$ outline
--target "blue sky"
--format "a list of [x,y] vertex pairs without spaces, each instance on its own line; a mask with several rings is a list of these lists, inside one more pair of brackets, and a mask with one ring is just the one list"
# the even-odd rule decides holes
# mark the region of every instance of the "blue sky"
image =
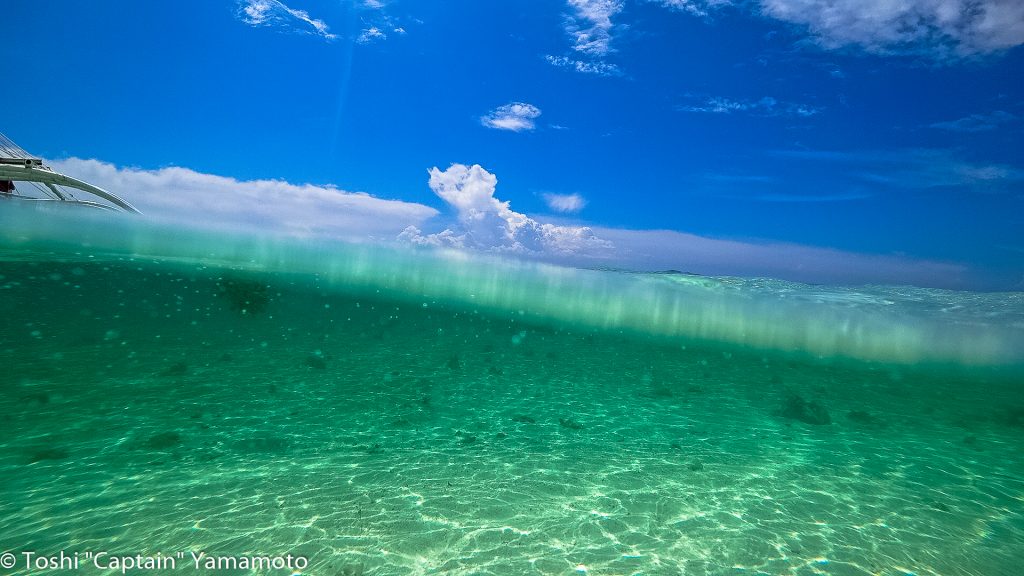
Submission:
[[[0,130],[24,147],[149,208],[185,214],[187,208],[152,199],[173,185],[200,189],[199,181],[259,203],[252,190],[271,186],[279,202],[248,218],[331,234],[344,225],[365,237],[546,256],[559,261],[689,270],[702,273],[768,274],[805,280],[880,281],[991,288],[1024,288],[1024,6],[1018,0],[756,0],[747,2],[664,0],[554,0],[547,2],[284,0],[145,2],[12,1],[5,6],[4,53],[15,74],[0,97]],[[381,221],[379,228],[347,219],[322,222],[291,208],[282,224],[280,205],[314,206],[303,194],[340,201],[338,210]],[[809,255],[806,265],[790,266],[794,255]]]

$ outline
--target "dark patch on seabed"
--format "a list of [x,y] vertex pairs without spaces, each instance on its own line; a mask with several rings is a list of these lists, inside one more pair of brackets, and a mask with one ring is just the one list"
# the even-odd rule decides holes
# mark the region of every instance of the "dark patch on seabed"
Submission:
[[125,554],[291,555],[309,557],[309,574],[818,574],[1017,575],[1024,559],[1024,400],[1018,371],[827,361],[729,346],[524,321],[523,315],[441,305],[429,299],[394,299],[322,285],[316,276],[259,274],[145,261],[52,263],[0,262],[0,551],[107,551]]

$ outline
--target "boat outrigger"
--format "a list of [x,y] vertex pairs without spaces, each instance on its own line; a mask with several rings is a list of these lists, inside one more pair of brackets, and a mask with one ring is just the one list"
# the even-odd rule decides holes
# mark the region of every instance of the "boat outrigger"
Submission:
[[[42,160],[31,155],[0,132],[0,199],[15,199],[33,201],[48,201],[63,202],[116,211],[139,213],[137,209],[125,200],[99,187],[55,171],[44,164]],[[75,193],[86,193],[103,201],[78,198]],[[17,187],[15,183],[24,183],[29,186]]]

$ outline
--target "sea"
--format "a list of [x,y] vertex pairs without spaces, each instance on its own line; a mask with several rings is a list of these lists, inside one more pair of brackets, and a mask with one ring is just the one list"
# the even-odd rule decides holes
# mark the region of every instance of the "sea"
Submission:
[[818,286],[777,280],[572,268],[495,255],[193,229],[121,215],[3,205],[0,213],[0,574],[52,574],[509,575],[665,575],[1020,576],[1024,563],[1024,292],[982,293],[899,286]]

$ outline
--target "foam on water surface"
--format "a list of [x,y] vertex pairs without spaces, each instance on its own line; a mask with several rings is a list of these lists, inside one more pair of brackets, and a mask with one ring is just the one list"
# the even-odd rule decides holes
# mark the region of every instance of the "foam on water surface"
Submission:
[[0,550],[89,551],[147,554],[199,551],[222,555],[304,555],[311,574],[838,574],[1017,575],[1024,542],[1024,403],[1020,389],[1022,311],[1020,294],[978,294],[889,287],[825,288],[770,281],[580,270],[454,254],[192,232],[106,219],[25,218],[21,211],[0,211],[0,479]]

